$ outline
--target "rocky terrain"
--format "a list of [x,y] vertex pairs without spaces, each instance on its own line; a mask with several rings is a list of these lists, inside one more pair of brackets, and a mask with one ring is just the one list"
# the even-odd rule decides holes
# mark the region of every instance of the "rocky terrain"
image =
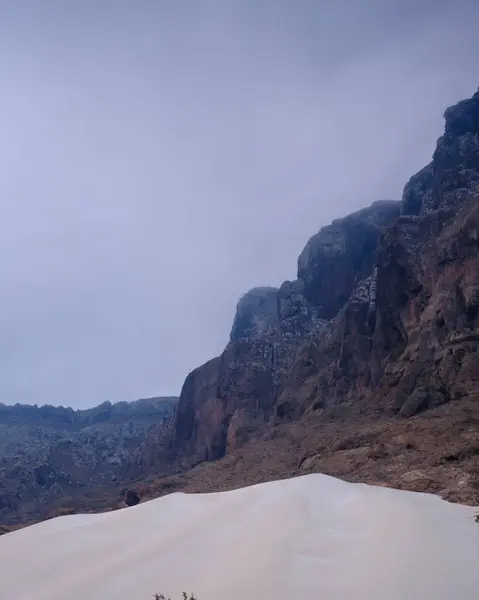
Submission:
[[159,430],[166,425],[177,399],[172,397],[164,397],[112,404],[108,401],[92,409],[75,411],[70,408],[47,406],[8,405],[0,404],[0,523],[13,524],[48,515],[59,498],[68,504],[68,497],[82,497],[86,490],[100,486],[119,487],[125,468],[138,447],[153,427]]
[[[399,202],[377,202],[363,210],[336,221],[312,237],[299,257],[297,281],[283,283],[279,288],[256,288],[240,299],[229,342],[223,354],[192,372],[185,382],[168,436],[149,437],[142,454],[144,474],[176,468],[179,474],[173,482],[188,489],[211,489],[315,470],[362,480],[437,492],[449,498],[470,502],[479,502],[479,92],[445,111],[445,130],[436,147],[431,163],[410,179]],[[214,468],[204,464],[193,471],[184,471],[205,461],[214,460]]]
[[[211,491],[317,471],[353,480],[437,493],[451,500],[478,504],[479,496],[479,92],[445,111],[445,131],[438,141],[431,162],[407,182],[401,201],[379,201],[322,229],[308,241],[298,260],[297,279],[273,288],[254,288],[239,300],[229,343],[222,354],[188,374],[171,421],[151,428],[114,474],[140,497],[148,498],[174,490]],[[87,498],[92,510],[118,505],[119,490],[104,479]],[[75,506],[70,498],[56,506]]]

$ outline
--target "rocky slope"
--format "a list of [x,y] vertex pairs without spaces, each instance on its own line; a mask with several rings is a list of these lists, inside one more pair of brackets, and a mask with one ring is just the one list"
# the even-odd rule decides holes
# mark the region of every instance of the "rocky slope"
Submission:
[[314,384],[303,386],[301,396],[296,393],[298,377],[306,379],[315,368],[318,340],[329,340],[337,325],[334,318],[361,284],[367,296],[372,286],[377,247],[382,231],[399,217],[400,205],[396,202],[377,202],[368,208],[338,221],[323,229],[309,241],[298,262],[298,280],[284,282],[279,289],[259,288],[251,290],[239,301],[229,343],[222,355],[191,373],[187,378],[182,391],[176,415],[174,437],[174,452],[193,463],[219,458],[227,452],[244,444],[251,429],[266,423],[297,418],[311,405],[323,401]]
[[[445,133],[438,141],[431,162],[406,184],[401,202],[381,201],[325,227],[310,239],[298,260],[297,279],[275,288],[254,288],[239,301],[229,343],[221,355],[188,374],[172,419],[138,437],[113,475],[145,498],[173,491],[214,491],[315,471],[360,481],[436,493],[455,501],[479,504],[479,93],[445,111]],[[35,483],[36,472],[30,469],[23,482],[31,499],[36,492],[51,507],[100,509],[118,505],[121,488],[111,483],[111,469],[104,475],[101,467],[83,490],[80,507],[74,498],[48,500],[48,494]],[[9,458],[10,477],[19,480]],[[19,514],[9,506],[4,514]],[[16,493],[5,496],[15,503]],[[61,456],[73,456],[67,448]]]
[[[302,431],[292,453],[317,456],[304,464],[334,473],[334,457],[318,461],[316,449],[335,448],[339,452],[368,447],[351,462],[359,473],[358,456],[369,465],[374,451],[364,440],[367,428],[384,428],[383,445],[394,433],[414,437],[414,426],[428,443],[406,442],[419,451],[403,456],[383,479],[396,485],[412,467],[428,470],[446,446],[451,448],[448,474],[456,471],[455,482],[448,482],[449,496],[479,500],[479,436],[478,431],[479,323],[479,92],[445,111],[445,133],[438,141],[431,163],[408,181],[401,202],[381,202],[329,225],[312,237],[299,257],[297,281],[284,283],[278,288],[256,288],[239,301],[229,343],[222,355],[192,372],[186,379],[169,435],[148,438],[142,454],[142,471],[163,473],[173,465],[180,472],[203,461],[219,460],[216,473],[233,456],[259,448],[274,435],[289,437],[292,431]],[[430,433],[440,421],[444,429],[431,437]],[[336,438],[348,430],[349,442]],[[292,473],[294,459],[284,474]],[[421,490],[424,485],[416,479],[416,487]],[[411,427],[402,421],[411,417]],[[434,445],[441,439],[442,449]]]
[[86,489],[101,485],[118,486],[123,477],[125,466],[152,428],[161,429],[170,417],[177,398],[164,397],[112,404],[108,401],[92,409],[75,411],[70,408],[47,406],[5,405],[0,403],[0,523],[10,524],[38,517],[45,517],[58,499],[75,502],[75,496],[82,496]]

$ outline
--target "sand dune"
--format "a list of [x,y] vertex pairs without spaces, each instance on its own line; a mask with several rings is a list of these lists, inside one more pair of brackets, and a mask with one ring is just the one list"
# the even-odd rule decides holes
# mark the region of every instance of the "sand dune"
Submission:
[[474,522],[475,509],[447,503],[434,496],[347,483],[321,474],[265,484],[230,492],[200,495],[173,494],[135,507],[100,515],[77,515],[58,518],[0,537],[0,600],[150,600],[155,592],[161,592],[179,600],[182,590],[194,592],[200,600],[295,600],[310,598],[325,600],[477,600],[479,596],[479,525]]

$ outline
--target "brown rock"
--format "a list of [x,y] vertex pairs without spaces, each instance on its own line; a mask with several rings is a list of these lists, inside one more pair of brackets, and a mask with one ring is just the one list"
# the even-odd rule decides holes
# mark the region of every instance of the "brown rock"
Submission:
[[[402,203],[382,202],[333,223],[311,238],[298,260],[298,281],[285,283],[279,288],[256,288],[240,300],[230,343],[221,357],[196,370],[187,379],[180,398],[171,440],[176,453],[182,457],[181,468],[250,447],[267,427],[305,421],[312,410],[323,420],[322,436],[326,423],[365,422],[366,416],[381,420],[393,418],[392,432],[401,430],[400,420],[459,401],[474,407],[479,375],[479,93],[445,112],[446,126],[430,164],[412,178],[405,187]],[[409,453],[419,454],[427,467],[435,455],[420,448],[414,434],[412,442],[391,444],[390,440],[313,455],[302,462],[302,469],[321,467],[325,472],[348,473],[352,466],[363,462],[377,466],[395,456],[394,461],[410,460]],[[437,490],[445,474],[442,467],[434,474],[421,467],[404,470],[398,463],[394,467],[396,485],[408,485]],[[474,469],[475,461],[463,468]]]
[[[298,280],[285,282],[278,288],[254,288],[239,301],[229,343],[223,354],[188,374],[171,425],[148,430],[120,473],[123,478],[148,478],[148,496],[175,490],[212,491],[310,472],[320,472],[358,481],[437,493],[453,501],[479,502],[479,92],[445,112],[445,133],[439,140],[431,162],[406,184],[401,203],[380,202],[329,225],[312,237],[298,259]],[[8,475],[29,491],[33,480],[40,498],[61,496],[62,483],[57,468],[72,457],[64,440],[46,460],[37,460],[26,469],[8,462]],[[113,493],[111,483],[102,490],[88,491],[88,505],[102,508]],[[0,500],[9,512],[19,496],[10,489],[0,489]]]

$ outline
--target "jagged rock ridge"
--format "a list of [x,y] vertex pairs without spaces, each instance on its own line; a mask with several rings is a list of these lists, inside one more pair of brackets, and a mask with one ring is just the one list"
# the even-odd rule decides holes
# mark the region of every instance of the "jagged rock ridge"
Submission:
[[48,406],[8,405],[0,404],[0,522],[16,523],[34,515],[46,517],[56,500],[80,494],[83,490],[101,485],[119,485],[134,454],[152,429],[160,430],[167,425],[177,399],[173,397],[141,399],[135,402],[103,403],[88,410],[74,410],[70,408]]
[[189,374],[183,387],[168,443],[161,440],[151,457],[151,464],[162,464],[166,455],[182,469],[202,461],[217,459],[244,445],[265,427],[299,419],[311,410],[327,413],[335,405],[363,406],[380,414],[408,417],[459,398],[470,398],[477,392],[479,345],[479,225],[478,202],[479,161],[479,92],[445,111],[445,133],[438,141],[431,163],[408,181],[401,202],[383,201],[329,225],[311,238],[298,259],[298,279],[275,288],[255,288],[240,300],[229,343],[222,355]]
[[195,370],[187,377],[177,409],[172,453],[194,463],[218,458],[246,441],[250,430],[276,419],[280,420],[299,417],[310,404],[318,401],[316,389],[314,385],[305,399],[300,399],[290,391],[292,381],[307,374],[314,365],[317,341],[330,338],[335,327],[334,319],[352,296],[361,299],[367,297],[370,303],[368,310],[374,315],[375,266],[378,243],[382,232],[397,219],[400,213],[400,202],[378,201],[367,208],[332,223],[310,239],[298,260],[298,280],[285,282],[278,288],[255,288],[240,298],[228,346],[220,357]]

